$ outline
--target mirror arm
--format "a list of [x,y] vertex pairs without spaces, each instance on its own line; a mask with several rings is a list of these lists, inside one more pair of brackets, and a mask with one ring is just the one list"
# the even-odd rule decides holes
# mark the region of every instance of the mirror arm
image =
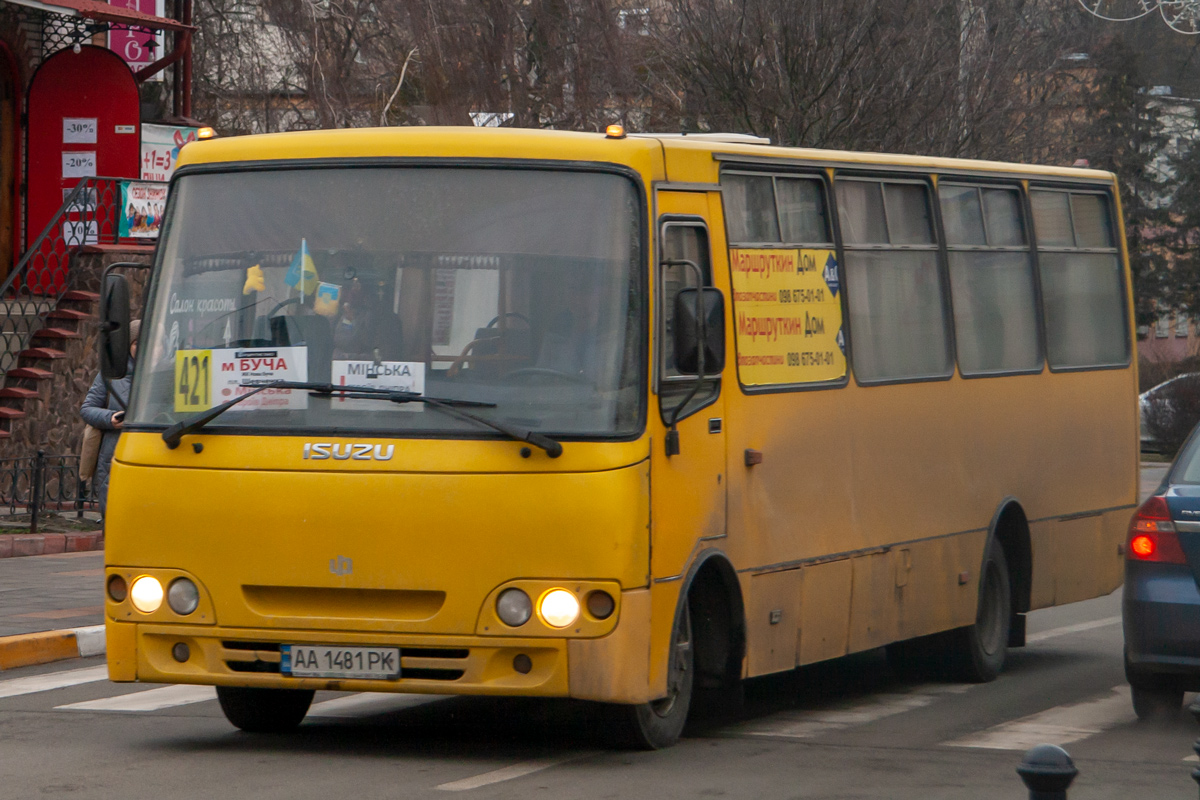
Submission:
[[662,261],[661,266],[680,266],[691,270],[695,275],[697,284],[696,301],[697,329],[697,339],[699,348],[696,379],[691,389],[681,402],[673,409],[665,441],[665,454],[669,457],[680,454],[680,444],[677,423],[685,408],[694,398],[699,391],[705,379],[705,348],[707,333],[707,325],[704,310],[703,290],[705,288],[703,272],[695,262],[684,259]]

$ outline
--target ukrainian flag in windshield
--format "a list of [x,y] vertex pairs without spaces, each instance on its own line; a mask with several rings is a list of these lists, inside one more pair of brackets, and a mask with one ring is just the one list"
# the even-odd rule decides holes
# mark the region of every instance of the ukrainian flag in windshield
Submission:
[[287,285],[297,289],[305,295],[312,294],[316,289],[319,282],[319,278],[315,265],[307,248],[306,239],[302,239],[301,247],[291,262],[284,279]]

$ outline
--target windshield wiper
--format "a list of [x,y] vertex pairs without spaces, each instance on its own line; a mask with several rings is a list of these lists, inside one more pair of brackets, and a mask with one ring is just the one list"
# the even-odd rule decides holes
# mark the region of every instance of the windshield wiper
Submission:
[[[336,391],[349,390],[371,396],[392,394],[395,390],[383,389],[378,387],[338,386],[328,383],[285,381],[279,380],[256,386],[253,390],[191,417],[177,422],[163,431],[162,437],[169,449],[175,449],[179,444],[183,436],[202,428],[218,416],[239,403],[267,389],[285,389],[306,390],[326,396]],[[471,401],[460,401],[447,398],[439,401],[450,404],[462,404],[475,406],[494,407],[494,404]]]
[[331,396],[335,393],[346,398],[377,398],[399,403],[420,402],[458,417],[490,428],[506,435],[515,440],[527,442],[545,450],[550,457],[557,458],[564,450],[559,442],[533,431],[513,427],[458,410],[455,406],[495,408],[494,403],[446,398],[437,398],[385,388],[364,386],[345,386],[326,383],[285,381],[274,381],[256,387],[251,391],[168,427],[161,435],[169,450],[177,448],[183,436],[201,429],[228,409],[266,389],[284,389],[307,390],[318,396]]
[[[363,392],[357,387],[333,387],[333,391],[343,398],[378,399],[385,399],[395,403],[419,402],[438,409],[448,414],[495,430],[517,441],[522,441],[543,449],[552,458],[558,458],[563,452],[563,445],[552,438],[528,429],[520,428],[491,420],[460,410],[459,406],[495,407],[495,403],[487,403],[436,398],[409,392],[380,389],[372,386],[370,392]],[[314,394],[327,394],[319,390]]]

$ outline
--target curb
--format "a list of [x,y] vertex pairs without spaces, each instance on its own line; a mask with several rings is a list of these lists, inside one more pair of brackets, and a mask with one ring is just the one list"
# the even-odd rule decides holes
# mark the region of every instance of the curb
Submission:
[[0,637],[0,670],[5,670],[57,661],[105,654],[105,625],[85,627]]
[[0,558],[31,556],[102,550],[104,546],[104,535],[102,531],[86,532],[32,534],[0,534]]

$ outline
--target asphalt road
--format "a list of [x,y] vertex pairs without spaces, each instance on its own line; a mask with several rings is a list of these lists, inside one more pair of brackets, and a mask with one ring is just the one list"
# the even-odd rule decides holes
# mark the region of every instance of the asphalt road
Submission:
[[968,685],[900,680],[890,673],[880,653],[869,653],[746,684],[746,708],[736,716],[695,720],[678,747],[656,753],[627,752],[605,748],[605,723],[591,706],[562,702],[319,693],[313,711],[298,732],[281,737],[238,733],[225,722],[209,688],[110,685],[99,658],[0,673],[0,798],[31,798],[64,793],[76,798],[373,798],[416,797],[679,798],[1025,798],[1015,767],[1028,745],[1055,742],[1069,750],[1081,772],[1070,798],[1196,798],[1191,744],[1200,729],[1186,712],[1153,725],[1135,721],[1121,669],[1120,592],[1107,597],[1029,615],[1030,645],[1012,652],[1006,673],[991,684]]

